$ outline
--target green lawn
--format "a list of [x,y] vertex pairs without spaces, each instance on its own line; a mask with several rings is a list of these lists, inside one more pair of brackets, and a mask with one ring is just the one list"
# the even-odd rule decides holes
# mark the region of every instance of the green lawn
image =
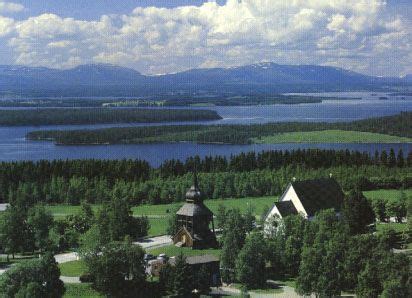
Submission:
[[[144,205],[132,207],[133,215],[136,216],[140,216],[144,215],[149,217],[149,221],[151,226],[149,232],[149,236],[165,235],[169,216],[183,204],[183,202],[179,202],[177,203],[159,205]],[[207,206],[216,214],[217,211],[220,204],[222,204],[228,208],[238,208],[244,213],[248,208],[252,208],[255,215],[260,216],[262,213],[265,207],[271,207],[278,197],[271,196],[269,197],[243,198],[235,199],[227,199],[205,200],[205,205]],[[385,198],[390,200],[399,198],[401,194],[402,190],[375,190],[373,191],[365,191],[364,193],[367,198],[373,200],[377,198]],[[74,214],[79,211],[80,206],[58,205],[53,205],[46,207],[51,211],[55,218],[63,218],[70,214]],[[407,197],[412,198],[412,189],[403,190]],[[98,210],[99,205],[93,205],[93,210]]]
[[408,143],[412,142],[412,138],[401,137],[375,133],[353,131],[335,130],[326,130],[322,131],[296,132],[274,134],[276,135],[254,138],[251,140],[256,143],[263,143],[267,144],[278,143],[401,143]]
[[[388,201],[394,200],[398,200],[401,196],[402,190],[396,190],[390,189],[388,190],[381,190],[365,191],[363,192],[366,197],[371,200],[378,199],[380,198],[390,200]],[[407,198],[411,199],[412,197],[412,189],[405,189],[407,190],[403,190]]]
[[279,285],[284,285],[294,288],[296,287],[296,278],[288,278],[286,277],[280,280],[276,280],[275,283]]
[[[239,208],[242,212],[246,211],[249,207],[253,207],[255,214],[259,215],[262,213],[265,206],[271,207],[277,199],[277,197],[270,197],[241,198],[237,199],[225,199],[205,200],[204,202],[206,206],[210,208],[213,212],[217,212],[219,205],[222,204],[228,208]],[[134,215],[138,215],[157,216],[162,215],[166,216],[170,214],[175,210],[179,208],[184,202],[180,202],[176,203],[160,205],[143,205],[132,208]]]
[[72,261],[64,263],[62,263],[58,265],[61,272],[61,275],[64,276],[75,277],[80,276],[87,271],[87,267],[85,263],[81,260],[75,260],[77,261]]
[[[280,294],[284,292],[283,289],[275,285],[271,284],[267,284],[265,288],[257,289],[249,289],[248,291],[249,295],[251,293],[264,294],[268,295],[269,294]],[[238,283],[232,283],[230,287],[237,288],[235,289],[242,290],[242,284]]]
[[106,297],[93,289],[89,283],[83,283],[81,284],[65,284],[66,291],[63,297],[66,298],[75,298],[80,297],[95,298]]
[[402,232],[407,231],[408,227],[408,224],[406,223],[394,223],[390,222],[392,223],[378,223],[376,226],[376,230],[379,232],[384,231],[390,229],[392,229],[398,232]]
[[169,257],[178,255],[182,252],[184,255],[189,256],[210,255],[214,255],[218,257],[220,256],[221,249],[193,249],[185,247],[180,248],[173,245],[169,245],[171,246],[167,246],[148,250],[148,253],[155,255],[164,254],[168,255]]
[[[151,226],[149,232],[149,236],[154,236],[166,234],[166,230],[169,216],[185,202],[179,202],[177,203],[158,205],[144,205],[133,207],[132,210],[134,216],[140,216],[144,215],[149,217],[149,221]],[[278,197],[257,197],[255,198],[226,199],[212,200],[205,200],[205,204],[215,213],[216,213],[220,204],[222,204],[228,208],[238,208],[244,213],[248,208],[252,208],[257,216],[261,215],[265,206],[271,207]],[[73,206],[61,204],[62,205],[51,205],[47,207],[56,219],[62,219],[68,215],[77,213],[80,209],[80,206]],[[93,210],[97,211],[100,206],[98,205],[93,205]]]
[[150,226],[149,233],[148,231],[149,236],[154,236],[165,235],[168,224],[168,217],[164,217],[160,218],[149,218]]
[[[243,211],[247,210],[248,206],[254,206],[256,214],[260,214],[263,210],[264,206],[269,206],[270,208],[277,199],[276,197],[248,197],[250,198],[228,199],[205,200],[205,204],[214,212],[216,212],[219,205],[222,204],[229,208],[237,207]],[[166,216],[181,206],[185,202],[178,202],[176,203],[157,205],[144,205],[132,207],[133,215],[138,216],[144,215],[149,216]],[[58,205],[50,205],[46,207],[52,212],[54,217],[64,217],[68,215],[77,213],[80,209],[80,206],[71,206],[69,205],[62,204]],[[100,205],[93,205],[92,207],[94,211],[98,210]]]

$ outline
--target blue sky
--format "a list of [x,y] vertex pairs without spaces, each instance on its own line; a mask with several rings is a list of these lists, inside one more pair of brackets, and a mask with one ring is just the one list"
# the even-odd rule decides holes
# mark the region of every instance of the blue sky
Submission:
[[[198,6],[208,1],[198,0],[126,0],[20,0],[16,0],[12,2],[21,4],[29,9],[21,12],[18,17],[23,18],[29,16],[33,16],[48,12],[57,14],[63,17],[70,17],[88,20],[99,19],[102,14],[127,14],[135,8],[138,7],[147,7],[152,6],[169,8],[174,7],[190,5],[194,5]],[[217,1],[223,3],[226,1]]]
[[147,74],[157,74],[175,72],[197,67],[227,67],[269,61],[288,64],[316,64],[336,66],[368,74],[397,76],[412,73],[412,4],[410,0],[320,0],[220,0],[216,1],[188,0],[121,0],[0,0],[0,64],[13,64],[59,68],[68,68],[87,63],[110,63],[131,67]]

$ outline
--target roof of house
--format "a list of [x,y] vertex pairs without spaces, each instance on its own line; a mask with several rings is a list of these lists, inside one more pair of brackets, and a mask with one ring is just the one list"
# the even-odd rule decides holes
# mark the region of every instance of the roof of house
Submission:
[[320,210],[332,208],[339,212],[343,203],[344,194],[340,186],[335,179],[331,178],[325,179],[319,179],[299,181],[290,182],[305,209],[308,215],[308,216],[312,216]]
[[192,216],[190,217],[197,216],[213,216],[213,215],[212,211],[202,203],[186,203],[177,211],[176,215],[188,216]]
[[282,217],[284,217],[290,215],[297,215],[298,213],[292,201],[283,201],[279,202],[276,202],[275,205],[277,208]]

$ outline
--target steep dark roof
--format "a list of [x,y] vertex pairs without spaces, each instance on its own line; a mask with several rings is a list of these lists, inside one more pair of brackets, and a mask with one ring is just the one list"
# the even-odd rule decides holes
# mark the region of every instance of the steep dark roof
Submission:
[[213,216],[213,213],[202,203],[186,203],[177,211],[176,215],[190,216]]
[[292,201],[284,201],[280,202],[276,202],[275,205],[277,208],[282,217],[284,217],[290,215],[297,215],[298,213]]
[[292,182],[291,184],[305,209],[309,216],[314,216],[316,212],[320,210],[333,208],[336,211],[340,211],[342,204],[343,204],[344,194],[340,186],[335,179],[331,178],[326,179],[318,179]]

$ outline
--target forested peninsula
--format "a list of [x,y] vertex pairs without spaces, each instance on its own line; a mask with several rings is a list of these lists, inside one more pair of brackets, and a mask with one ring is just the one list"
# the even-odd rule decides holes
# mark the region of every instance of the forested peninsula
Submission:
[[333,100],[343,100],[347,98],[335,98],[315,96],[297,95],[285,95],[277,94],[273,95],[251,94],[247,95],[209,94],[199,96],[195,96],[188,94],[184,94],[172,95],[168,94],[166,95],[157,95],[149,97],[135,98],[118,98],[108,99],[102,98],[98,99],[92,98],[75,98],[51,99],[47,98],[43,99],[6,99],[0,100],[0,107],[38,107],[47,108],[64,107],[68,108],[72,107],[94,107],[98,108],[107,107],[182,107],[205,106],[240,106],[263,105],[288,104],[300,104],[321,103],[324,99]]
[[367,119],[350,122],[328,123],[313,123],[291,122],[250,125],[192,125],[141,127],[124,127],[87,130],[62,131],[58,130],[48,131],[35,131],[28,133],[26,137],[31,140],[51,140],[60,145],[93,144],[128,144],[174,142],[218,143],[227,144],[273,143],[288,142],[307,142],[314,140],[320,142],[372,142],[381,143],[412,142],[412,112],[403,112],[398,115]]
[[139,109],[133,108],[123,109],[101,108],[84,108],[80,109],[66,108],[49,108],[45,109],[4,110],[0,110],[0,126],[55,125],[97,124],[132,123],[144,123],[184,121],[198,121],[219,120],[221,118],[216,111],[208,110],[164,109]]

